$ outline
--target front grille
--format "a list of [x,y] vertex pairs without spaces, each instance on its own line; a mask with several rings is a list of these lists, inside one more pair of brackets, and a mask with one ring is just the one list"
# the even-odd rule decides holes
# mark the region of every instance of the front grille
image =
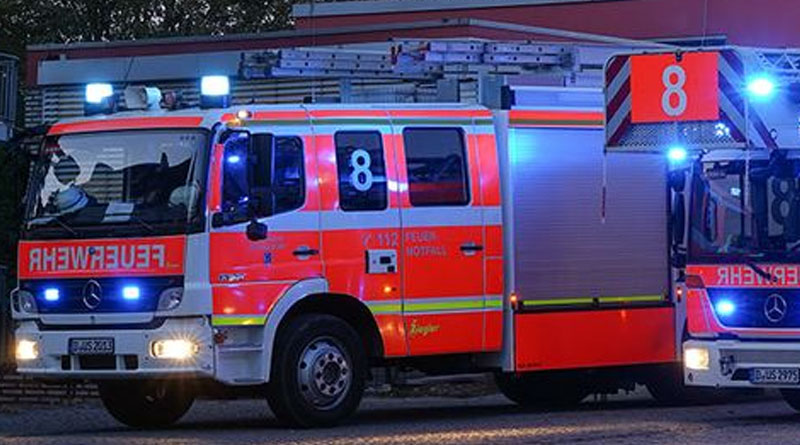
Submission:
[[[168,276],[161,277],[123,278],[117,277],[109,278],[85,279],[25,280],[20,282],[20,288],[32,293],[35,297],[39,312],[45,314],[96,313],[143,312],[152,312],[156,310],[161,292],[167,288],[183,286],[183,276]],[[87,285],[90,281],[94,281],[101,290],[99,302],[94,308],[87,306],[84,298],[86,293]],[[135,286],[139,288],[139,299],[124,299],[123,288],[127,286]],[[48,301],[45,296],[45,289],[58,289],[59,297],[57,301]]]
[[800,351],[780,350],[757,350],[723,349],[719,351],[721,357],[728,357],[732,358],[734,363],[739,364],[759,364],[782,365],[796,365],[800,368]]
[[[708,289],[708,294],[718,319],[724,326],[734,328],[795,328],[800,327],[800,289]],[[773,295],[778,295],[785,303],[785,310],[782,318],[778,319],[773,312],[772,319],[768,318],[765,308],[767,301]],[[717,308],[722,300],[732,304],[733,310],[730,314],[721,313]]]

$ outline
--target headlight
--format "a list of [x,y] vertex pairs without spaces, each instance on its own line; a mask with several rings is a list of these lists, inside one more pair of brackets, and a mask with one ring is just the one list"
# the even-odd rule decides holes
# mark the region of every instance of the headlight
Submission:
[[194,356],[199,350],[199,346],[191,340],[181,339],[170,339],[166,340],[161,340],[152,342],[151,351],[153,357],[161,359],[186,360]]
[[15,310],[26,313],[37,313],[38,311],[36,302],[35,298],[32,293],[24,290],[17,290],[12,293],[12,300]]
[[159,311],[167,311],[172,310],[176,308],[181,304],[183,296],[183,287],[173,287],[162,291],[159,297],[158,308]]
[[19,340],[16,345],[15,356],[18,361],[23,361],[34,360],[38,358],[39,354],[38,345],[36,341],[26,340]]
[[709,350],[705,348],[698,348],[695,347],[691,348],[684,349],[684,365],[688,370],[705,371],[709,370],[710,364],[710,357]]

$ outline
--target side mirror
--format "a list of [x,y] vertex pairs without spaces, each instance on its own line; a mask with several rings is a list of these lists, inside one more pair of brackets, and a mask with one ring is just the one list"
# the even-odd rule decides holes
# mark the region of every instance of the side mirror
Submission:
[[681,193],[684,191],[686,182],[686,170],[684,169],[669,171],[668,181],[671,188],[675,193]]
[[262,223],[255,219],[254,219],[247,225],[246,230],[247,238],[251,241],[258,241],[266,239],[268,235],[268,226]]
[[685,203],[685,198],[683,193],[675,193],[673,199],[670,225],[672,230],[671,239],[671,252],[670,259],[671,265],[675,268],[682,269],[686,267],[688,260],[685,249],[682,246],[684,242],[686,229],[685,218],[686,214]]
[[683,245],[685,237],[685,233],[686,229],[685,224],[685,218],[686,214],[684,193],[674,193],[671,214],[672,244],[678,246]]

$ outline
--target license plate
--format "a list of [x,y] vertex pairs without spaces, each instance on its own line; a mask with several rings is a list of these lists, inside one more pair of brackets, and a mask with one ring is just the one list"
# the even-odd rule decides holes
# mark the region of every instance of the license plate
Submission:
[[106,355],[113,354],[115,347],[113,338],[74,338],[69,340],[69,346],[70,354],[75,355]]
[[756,368],[751,370],[750,376],[750,380],[752,383],[777,384],[796,384],[800,383],[800,369],[772,368]]

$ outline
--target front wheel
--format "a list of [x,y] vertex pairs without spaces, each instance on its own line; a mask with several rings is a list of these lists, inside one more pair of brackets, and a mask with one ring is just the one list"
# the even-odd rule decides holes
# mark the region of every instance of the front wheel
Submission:
[[122,423],[135,428],[144,428],[165,427],[178,421],[192,406],[195,396],[191,386],[184,381],[175,379],[168,380],[103,381],[98,384],[100,397],[104,406],[113,417]]
[[349,416],[357,409],[363,395],[367,365],[364,347],[358,335],[351,326],[339,318],[320,314],[299,315],[282,330],[277,339],[268,392],[268,402],[278,419],[287,424],[300,427],[318,427],[333,426]]
[[780,391],[786,403],[792,408],[796,411],[800,412],[800,390],[796,389],[781,389]]
[[526,407],[567,407],[577,405],[589,394],[589,390],[577,380],[572,380],[560,376],[532,373],[519,374],[509,373],[496,373],[495,378],[496,384],[502,393],[513,402]]

